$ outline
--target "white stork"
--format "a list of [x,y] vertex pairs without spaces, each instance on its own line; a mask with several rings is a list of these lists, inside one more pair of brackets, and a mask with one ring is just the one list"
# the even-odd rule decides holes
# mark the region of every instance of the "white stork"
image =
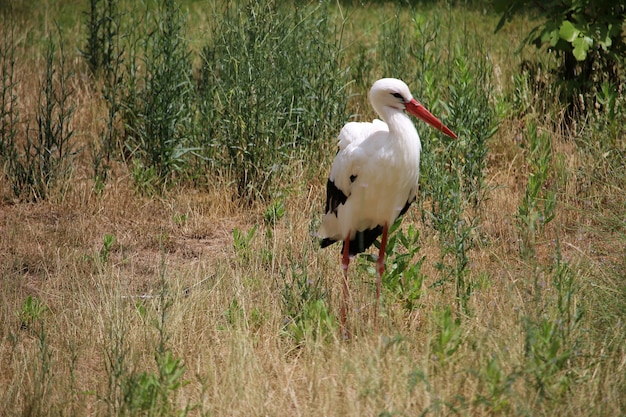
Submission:
[[405,213],[415,199],[418,184],[421,144],[419,136],[413,123],[405,111],[419,118],[452,138],[458,137],[413,97],[407,85],[401,79],[386,78],[375,81],[368,95],[372,106],[382,120],[376,119],[372,122],[352,122],[345,125],[339,134],[338,149],[327,184],[326,212],[317,236],[322,239],[321,246],[325,247],[342,240],[343,292],[343,302],[341,310],[342,327],[346,333],[346,306],[348,294],[347,274],[350,257],[366,250],[382,234],[377,263],[376,314],[379,300],[388,230],[398,217]]

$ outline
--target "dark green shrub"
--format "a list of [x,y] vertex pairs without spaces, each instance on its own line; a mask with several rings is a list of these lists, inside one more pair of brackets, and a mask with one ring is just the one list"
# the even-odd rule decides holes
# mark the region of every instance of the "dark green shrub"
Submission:
[[87,39],[85,44],[85,48],[81,52],[87,61],[89,67],[94,75],[102,71],[108,74],[119,58],[120,53],[118,47],[118,43],[121,33],[121,19],[118,0],[89,0],[90,7],[88,12],[85,12],[86,17],[85,24],[87,31]]
[[[530,12],[539,19],[539,24],[531,30],[525,38],[522,45],[531,44],[555,54],[559,62],[558,78],[562,83],[564,104],[568,104],[568,113],[571,118],[575,110],[584,113],[593,108],[596,103],[593,97],[603,83],[609,82],[617,89],[622,83],[623,61],[626,54],[626,46],[623,29],[626,16],[626,1],[602,0],[574,0],[570,1],[550,0],[539,3],[531,0],[522,0],[508,1],[494,0],[495,9],[502,14],[496,32],[516,14]],[[588,97],[588,104],[583,106],[578,99],[579,92]]]

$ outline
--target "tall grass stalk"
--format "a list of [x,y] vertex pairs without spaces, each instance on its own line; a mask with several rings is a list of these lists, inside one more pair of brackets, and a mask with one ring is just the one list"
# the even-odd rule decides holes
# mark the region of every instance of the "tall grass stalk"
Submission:
[[27,297],[22,306],[21,312],[22,324],[35,338],[36,342],[32,344],[33,351],[27,362],[27,368],[26,373],[30,376],[29,383],[22,386],[22,401],[26,415],[47,415],[51,397],[53,379],[52,370],[54,366],[52,358],[52,353],[48,335],[46,316],[49,311],[43,302],[39,298]]
[[435,43],[429,48],[427,43],[417,50],[421,60],[430,66],[424,66],[422,89],[427,96],[437,97],[445,93],[448,99],[435,102],[437,107],[450,114],[446,124],[451,126],[460,138],[456,140],[436,134],[427,129],[422,129],[423,145],[422,171],[420,179],[421,198],[424,220],[438,231],[441,250],[437,267],[442,273],[440,284],[451,278],[455,284],[455,292],[458,303],[466,311],[473,284],[467,281],[470,263],[469,254],[475,244],[476,232],[481,220],[481,204],[486,194],[484,174],[488,149],[487,142],[496,132],[498,123],[492,101],[491,67],[488,55],[481,55],[481,60],[473,60],[467,55],[466,50],[480,48],[472,43],[448,52],[448,58],[451,63],[448,91],[442,93],[433,81],[440,57],[433,52],[443,46],[436,35],[441,29],[418,17],[415,21],[416,31],[422,35],[423,42]]
[[[105,345],[105,367],[108,378],[106,390],[101,396],[107,406],[108,416],[134,416],[138,415],[155,416],[186,415],[188,407],[179,410],[176,398],[177,391],[187,383],[182,378],[185,372],[185,366],[181,358],[177,357],[172,350],[171,343],[172,330],[169,325],[170,315],[175,302],[166,276],[165,260],[163,258],[159,275],[159,289],[153,305],[149,298],[147,301],[138,300],[134,306],[115,294],[105,324],[107,329]],[[133,360],[139,352],[128,343],[127,334],[138,321],[148,326],[142,330],[148,335],[152,329],[156,331],[156,343],[148,348],[148,354],[151,350],[154,361],[153,367],[137,363]]]
[[560,242],[557,238],[554,263],[541,272],[542,280],[539,286],[535,285],[536,297],[535,295],[534,311],[530,311],[528,315],[522,318],[525,332],[525,361],[523,365],[527,372],[526,378],[539,394],[538,402],[561,397],[586,369],[578,360],[581,355],[586,354],[579,341],[580,327],[583,311],[578,302],[578,285],[576,271],[562,258]]
[[112,297],[108,310],[105,314],[105,325],[104,340],[102,340],[104,367],[107,378],[106,393],[99,395],[99,398],[106,404],[107,414],[111,416],[123,415],[124,399],[124,381],[129,371],[130,363],[130,347],[128,343],[127,336],[129,329],[129,325],[126,311],[126,307],[116,295],[107,294]]

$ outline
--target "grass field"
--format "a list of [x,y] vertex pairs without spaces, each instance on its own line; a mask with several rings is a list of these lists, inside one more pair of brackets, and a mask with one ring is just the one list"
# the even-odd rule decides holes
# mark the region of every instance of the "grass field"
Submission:
[[[624,96],[618,89],[611,112],[600,104],[569,125],[551,72],[556,62],[544,51],[516,50],[534,22],[520,17],[494,35],[498,18],[487,2],[348,2],[299,4],[298,8],[251,0],[230,5],[212,1],[106,2],[92,2],[116,29],[94,41],[92,52],[111,50],[110,58],[87,59],[89,2],[48,1],[0,3],[0,64],[2,83],[0,202],[0,416],[169,415],[220,416],[391,416],[442,415],[626,416],[626,154]],[[454,143],[416,121],[424,145],[419,200],[405,216],[390,245],[379,316],[374,320],[375,280],[370,257],[361,256],[350,265],[350,340],[343,340],[339,327],[341,280],[339,246],[322,250],[312,234],[323,214],[326,180],[335,150],[335,138],[344,122],[375,117],[365,97],[370,84],[382,76],[402,78],[420,100],[460,136]]]

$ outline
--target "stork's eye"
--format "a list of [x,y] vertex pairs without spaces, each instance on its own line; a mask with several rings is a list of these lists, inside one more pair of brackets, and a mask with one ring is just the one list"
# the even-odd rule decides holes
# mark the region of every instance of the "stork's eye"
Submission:
[[392,93],[393,96],[398,99],[402,100],[404,102],[405,100],[403,96],[399,93],[395,92],[397,93]]

